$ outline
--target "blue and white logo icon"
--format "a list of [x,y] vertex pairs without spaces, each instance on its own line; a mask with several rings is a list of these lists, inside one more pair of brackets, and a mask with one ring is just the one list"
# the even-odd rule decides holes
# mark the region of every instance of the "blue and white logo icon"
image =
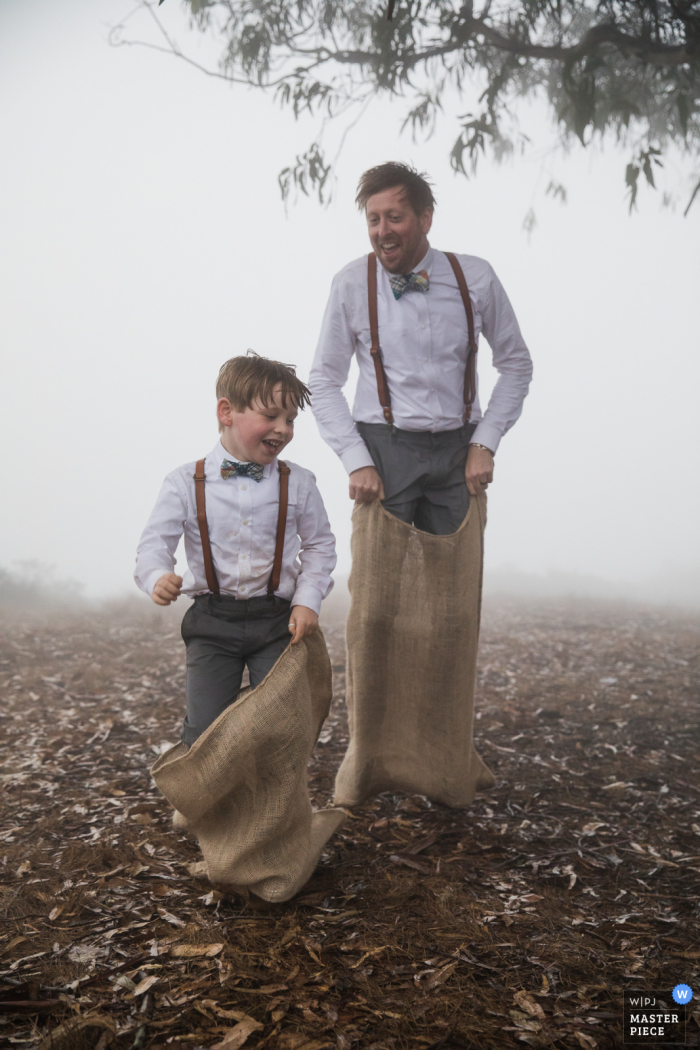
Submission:
[[688,1004],[693,998],[693,990],[686,984],[679,984],[674,987],[672,994],[674,1000],[677,1004],[682,1005]]

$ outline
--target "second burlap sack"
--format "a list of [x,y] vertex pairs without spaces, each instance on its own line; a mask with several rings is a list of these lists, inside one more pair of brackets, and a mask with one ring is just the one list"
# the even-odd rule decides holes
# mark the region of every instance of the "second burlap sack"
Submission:
[[347,701],[351,743],[335,779],[335,805],[352,806],[382,791],[397,790],[423,795],[452,807],[467,807],[477,790],[491,787],[495,780],[473,746],[473,706],[480,613],[486,498],[472,498],[467,516],[457,533],[441,537],[424,533],[389,514],[379,503],[358,505],[353,513],[352,568],[349,583],[352,601],[347,624]]
[[188,751],[180,743],[161,756],[151,770],[157,785],[179,814],[178,822],[197,836],[211,883],[258,896],[269,902],[289,900],[312,875],[325,844],[345,818],[342,810],[330,809],[313,812],[309,798],[307,765],[331,701],[331,667],[323,636],[320,631],[285,650],[264,681],[225,710]]

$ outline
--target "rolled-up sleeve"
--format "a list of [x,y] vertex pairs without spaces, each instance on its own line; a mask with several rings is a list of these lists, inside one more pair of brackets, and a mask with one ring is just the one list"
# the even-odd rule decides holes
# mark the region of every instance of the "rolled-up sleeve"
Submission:
[[489,272],[485,301],[480,304],[482,316],[482,330],[492,350],[493,364],[499,374],[483,418],[477,425],[472,440],[485,446],[495,452],[502,437],[519,418],[532,376],[532,361],[510,302],[498,278],[490,265],[486,264]]
[[321,436],[339,457],[348,474],[360,468],[374,465],[368,449],[355,427],[350,408],[343,393],[355,347],[355,338],[348,322],[345,302],[343,296],[343,274],[335,276],[324,316],[319,340],[309,378],[309,385],[312,395],[311,405]]
[[187,516],[186,501],[172,475],[165,478],[154,508],[138,544],[134,578],[140,589],[150,596],[157,581],[164,574],[173,572],[176,564],[175,552],[184,530]]
[[336,563],[335,538],[331,530],[327,514],[313,475],[309,473],[297,515],[297,531],[301,544],[299,555],[301,570],[297,579],[292,605],[302,605],[320,614],[322,600],[329,594],[333,586],[332,573]]

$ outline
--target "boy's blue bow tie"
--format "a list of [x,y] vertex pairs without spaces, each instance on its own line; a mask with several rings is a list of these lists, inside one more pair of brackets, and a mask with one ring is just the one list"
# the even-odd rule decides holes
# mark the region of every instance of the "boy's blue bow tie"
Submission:
[[263,477],[264,466],[253,462],[234,462],[224,458],[221,467],[221,476],[225,479],[238,475],[243,476],[247,476],[257,482],[261,481]]

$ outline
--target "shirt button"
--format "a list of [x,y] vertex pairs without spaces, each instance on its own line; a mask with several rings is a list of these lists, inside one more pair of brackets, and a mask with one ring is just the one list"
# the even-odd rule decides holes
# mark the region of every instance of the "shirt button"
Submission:
[[242,559],[245,559],[247,555],[243,554],[241,556]]
[[241,593],[242,592],[246,590],[246,588],[245,586],[241,586],[240,589]]
[[247,525],[249,524],[248,520],[243,520],[242,523],[243,525]]
[[248,485],[244,484],[241,486],[242,490],[246,490]]

